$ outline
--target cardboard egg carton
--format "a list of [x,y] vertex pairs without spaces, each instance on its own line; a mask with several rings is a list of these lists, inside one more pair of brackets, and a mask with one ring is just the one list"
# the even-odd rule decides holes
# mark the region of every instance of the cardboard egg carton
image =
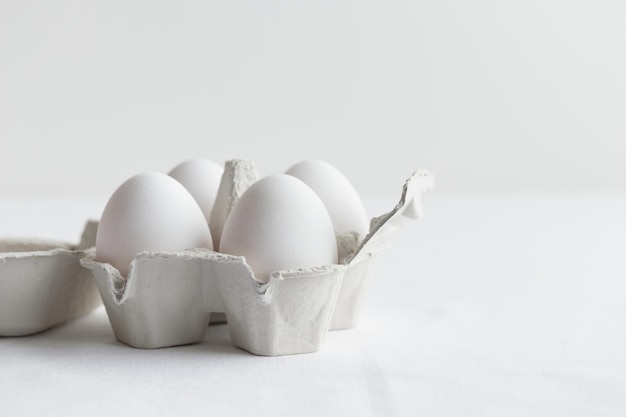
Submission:
[[86,255],[83,249],[94,245],[97,223],[89,222],[85,227],[80,244],[74,245],[63,242],[55,242],[32,239],[0,239],[0,336],[23,336],[43,331],[67,321],[87,314],[102,303],[95,283],[88,272],[80,265],[80,259]]
[[[399,203],[388,213],[372,220],[369,234],[361,241],[353,234],[337,237],[341,264],[274,272],[267,283],[258,281],[243,257],[224,254],[206,249],[191,249],[175,253],[145,252],[138,254],[131,263],[127,279],[121,276],[118,270],[109,264],[96,261],[93,249],[79,261],[93,273],[116,338],[131,346],[141,348],[157,348],[195,343],[203,339],[212,315],[224,313],[232,340],[235,345],[257,355],[271,356],[314,352],[320,349],[328,330],[356,327],[376,254],[388,244],[393,234],[406,223],[422,215],[422,197],[433,188],[433,178],[427,171],[417,171],[405,183]],[[254,163],[236,160],[227,162],[210,222],[211,228],[220,232],[226,218],[245,189],[258,179]]]

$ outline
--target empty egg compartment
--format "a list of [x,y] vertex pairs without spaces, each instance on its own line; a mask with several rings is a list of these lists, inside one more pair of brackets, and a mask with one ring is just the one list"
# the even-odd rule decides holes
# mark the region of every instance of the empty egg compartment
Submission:
[[83,249],[94,245],[97,223],[89,222],[85,227],[80,244],[74,245],[69,243],[45,241],[34,239],[0,239],[0,336],[25,336],[43,331],[73,319],[86,315],[101,304],[100,295],[90,274],[81,266],[80,261],[85,255]]

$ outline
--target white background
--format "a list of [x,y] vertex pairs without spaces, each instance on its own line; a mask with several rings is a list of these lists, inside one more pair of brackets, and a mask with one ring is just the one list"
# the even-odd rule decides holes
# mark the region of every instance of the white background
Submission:
[[[626,1],[344,1],[248,0],[197,2],[153,1],[0,1],[0,236],[35,236],[76,242],[86,218],[98,218],[109,194],[128,177],[140,171],[166,171],[186,157],[204,157],[219,161],[236,158],[257,160],[261,174],[278,173],[302,158],[324,158],[345,172],[361,193],[371,217],[393,208],[405,177],[417,167],[433,170],[438,187],[424,206],[424,218],[406,227],[379,258],[357,329],[329,333],[319,353],[271,358],[255,357],[233,346],[226,326],[211,326],[202,343],[169,349],[137,350],[116,341],[104,310],[30,337],[0,338],[0,414],[65,416],[186,415],[543,416],[626,416],[626,239]],[[23,277],[1,277],[17,285]]]
[[0,194],[55,194],[110,193],[129,176],[142,171],[166,171],[188,157],[205,157],[219,162],[234,158],[257,160],[261,174],[280,172],[302,158],[326,159],[344,171],[361,193],[395,192],[396,185],[418,166],[434,171],[440,191],[582,191],[626,188],[626,53],[626,3],[619,1],[548,0],[516,2],[488,1],[260,1],[254,0],[216,1],[5,1],[0,1]]

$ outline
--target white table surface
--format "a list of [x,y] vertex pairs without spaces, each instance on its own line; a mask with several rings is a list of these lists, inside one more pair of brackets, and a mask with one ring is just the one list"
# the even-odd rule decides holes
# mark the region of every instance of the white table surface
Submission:
[[[330,332],[320,353],[280,357],[256,357],[231,345],[226,325],[210,327],[202,344],[154,350],[134,349],[115,341],[104,309],[36,336],[0,339],[0,416],[38,415],[89,416],[140,415],[200,415],[315,416],[320,415],[495,416],[626,416],[626,195],[435,195],[425,203],[425,216],[398,234],[391,248],[381,254],[357,329]],[[77,241],[85,219],[100,216],[105,197],[36,197],[0,196],[0,236],[32,236]],[[365,199],[367,208],[376,216],[395,205],[395,196]]]

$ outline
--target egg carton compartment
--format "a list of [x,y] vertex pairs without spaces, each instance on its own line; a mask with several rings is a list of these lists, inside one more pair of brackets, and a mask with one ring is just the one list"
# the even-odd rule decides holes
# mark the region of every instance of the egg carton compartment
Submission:
[[95,283],[90,274],[81,266],[80,261],[85,255],[84,249],[94,245],[97,224],[89,221],[84,230],[81,241],[78,245],[62,242],[55,242],[32,239],[0,239],[0,336],[23,336],[40,332],[70,320],[86,315],[101,304],[101,299]]
[[97,262],[91,257],[84,258],[81,264],[92,270],[100,291],[116,338],[120,341],[137,348],[156,348],[194,343],[203,340],[211,313],[222,312],[226,314],[231,338],[236,345],[254,354],[268,356],[310,352],[319,350],[330,321],[335,300],[339,291],[345,266],[338,265],[304,270],[276,272],[267,283],[258,282],[242,257],[221,254],[207,249],[192,249],[177,253],[163,253],[145,252],[138,255],[131,264],[128,278],[123,278],[116,269],[109,264]]
[[[243,257],[224,254],[206,249],[191,249],[175,253],[145,252],[138,254],[131,263],[127,279],[108,263],[97,262],[93,249],[80,261],[85,268],[92,271],[116,337],[120,341],[136,348],[159,348],[200,342],[204,338],[212,314],[225,313],[232,343],[255,355],[272,356],[314,352],[320,350],[328,329],[344,329],[356,326],[371,275],[375,255],[386,247],[394,233],[408,221],[422,216],[422,197],[433,188],[433,178],[427,171],[417,171],[405,183],[399,203],[391,212],[372,220],[369,234],[361,241],[350,235],[338,237],[341,264],[273,272],[267,284],[257,280]],[[226,166],[215,205],[220,217],[224,219],[238,198],[256,179],[254,166],[231,160]]]

